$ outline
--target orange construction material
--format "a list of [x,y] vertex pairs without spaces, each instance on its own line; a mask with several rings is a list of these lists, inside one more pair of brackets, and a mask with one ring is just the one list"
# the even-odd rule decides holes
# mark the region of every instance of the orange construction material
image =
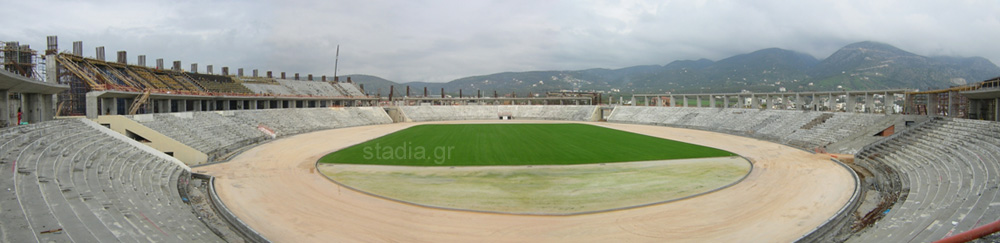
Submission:
[[988,235],[995,233],[1000,231],[1000,220],[999,220],[992,223],[978,227],[968,231],[959,234],[944,238],[934,242],[937,243],[957,243],[966,242]]

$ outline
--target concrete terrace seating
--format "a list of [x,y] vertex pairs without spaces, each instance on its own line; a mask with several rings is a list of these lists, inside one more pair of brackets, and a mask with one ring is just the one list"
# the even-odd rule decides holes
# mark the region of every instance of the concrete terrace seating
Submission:
[[[247,88],[255,93],[286,95],[315,96],[331,97],[350,96],[365,96],[352,84],[345,83],[333,84],[327,82],[317,81],[287,80],[283,79],[275,79],[276,83],[263,83],[247,82],[241,83]],[[333,86],[338,84],[341,88],[346,87],[350,87],[348,94]],[[352,90],[357,92],[351,92]]]
[[268,139],[270,135],[258,130],[258,126],[262,125],[274,131],[278,137],[320,130],[348,127],[392,123],[391,118],[379,107],[348,107],[346,108],[309,108],[218,111],[153,114],[151,120],[134,116],[135,120],[146,126],[208,155],[211,160]]
[[262,141],[266,138],[266,134],[256,130],[256,124],[251,126],[233,121],[231,112],[200,112],[168,113],[145,115],[138,116],[153,116],[149,121],[135,116],[132,117],[144,125],[195,149],[210,155],[227,153],[232,150]]
[[179,161],[129,139],[88,120],[73,119],[52,121],[0,130],[0,221],[0,242],[101,242],[105,241],[218,242],[223,241],[203,224],[181,197],[178,187],[190,178],[189,169]]
[[345,91],[347,96],[365,96],[365,95],[358,87],[351,83],[337,83],[338,86]]
[[[786,110],[730,109],[712,108],[625,106],[617,106],[608,119],[609,122],[630,123],[679,127],[727,133],[742,136],[753,137],[790,145],[805,149],[810,149],[837,142],[850,136],[861,128],[871,126],[887,117],[883,115],[873,114],[843,113],[809,112]],[[823,114],[830,114],[834,117],[818,125],[807,129],[802,127]]]
[[535,105],[502,105],[498,106],[490,105],[471,105],[467,106],[399,106],[400,110],[412,121],[434,121],[457,120],[497,120],[502,113],[508,113],[512,115],[514,119],[551,120],[563,120],[586,121],[590,120],[597,108],[596,106],[581,106],[571,105],[559,106],[553,105],[549,106]]
[[887,165],[899,171],[903,186],[900,199],[882,219],[849,241],[860,242],[880,241],[897,242],[903,241],[918,242],[933,241],[990,223],[1000,218],[1000,195],[997,190],[1000,183],[1000,123],[958,119],[937,118],[914,129],[870,146],[858,154],[857,158]]

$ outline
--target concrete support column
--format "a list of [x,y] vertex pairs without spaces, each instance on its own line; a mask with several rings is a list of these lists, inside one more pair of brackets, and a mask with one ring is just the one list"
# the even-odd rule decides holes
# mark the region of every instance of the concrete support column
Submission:
[[231,101],[229,100],[223,100],[221,110],[230,110],[232,109],[231,105]]
[[[634,95],[633,95],[631,99],[631,105],[633,106],[637,106],[636,101],[636,99]],[[562,102],[560,99],[560,104],[562,104]]]
[[752,109],[760,109],[759,101],[754,94],[751,94],[751,103],[750,105]]
[[178,103],[178,112],[184,112],[188,111],[187,100],[179,100]]
[[[52,94],[40,94],[22,93],[23,98],[25,101],[24,108],[22,108],[22,121],[26,121],[30,123],[35,123],[50,120],[54,117],[54,108],[52,104]],[[95,110],[94,113],[96,119],[97,107],[97,101],[95,97],[94,99],[88,99],[88,107],[92,101]]]
[[643,96],[644,100],[644,106],[649,106],[649,97],[647,96]]
[[163,104],[163,108],[160,109],[160,112],[163,113],[170,113],[172,110],[172,100],[170,99],[165,99],[167,100],[162,100],[164,101],[160,104]]
[[727,96],[723,96],[723,104],[724,108],[730,108],[729,105],[729,98],[731,97]]
[[41,121],[46,121],[54,119],[55,111],[54,98],[53,100],[54,94],[40,94],[39,96],[41,100],[38,102],[42,105],[41,110]]
[[1000,98],[995,98],[994,101],[994,121],[996,121],[1000,122]]
[[86,95],[86,110],[85,114],[88,119],[96,119],[100,112],[98,105],[98,97],[99,93],[95,92],[88,92]]
[[102,111],[105,111],[101,114],[108,115],[119,115],[118,112],[117,99],[115,98],[105,98],[101,100],[102,106]]
[[892,104],[893,104],[895,96],[890,96],[888,92],[883,93],[883,100],[881,106],[881,108],[884,114],[890,114],[894,113]]
[[816,93],[813,93],[813,100],[809,101],[810,105],[814,106],[813,107],[813,111],[819,111],[819,100],[816,100]]
[[833,110],[835,107],[836,103],[836,99],[832,93],[830,93],[829,95],[828,93],[827,107],[829,111],[833,111]]
[[695,97],[696,101],[696,106],[700,108],[701,106],[702,108],[702,103],[700,97],[700,95],[696,95]]
[[254,110],[258,109],[258,105],[257,102],[259,101],[255,100],[252,100],[248,103],[250,103],[250,105],[249,109]]
[[939,101],[938,100],[938,96],[939,95],[931,93],[933,94],[927,94],[927,100],[926,111],[927,115],[935,116],[939,113],[937,109]]
[[847,105],[846,111],[849,112],[857,112],[856,105],[856,103],[857,97],[852,95],[848,93],[846,93],[846,107]]
[[665,104],[665,106],[673,107],[676,106],[676,100],[673,95],[670,95],[669,98],[669,105]]
[[874,99],[873,95],[875,94],[871,94],[866,92],[865,95],[865,103],[864,112],[867,113],[873,113],[874,111]]
[[689,103],[688,99],[686,95],[684,95],[682,96],[683,102],[683,107],[689,107]]
[[958,92],[956,91],[951,91],[947,93],[948,95],[948,117],[957,117],[959,113],[958,102]]
[[[13,125],[16,121],[16,109],[12,112],[10,108],[9,95],[9,90],[0,90],[0,125],[5,126],[9,126]],[[15,118],[11,119],[11,114],[13,114]]]
[[795,102],[795,106],[797,111],[798,110],[805,109],[805,105],[804,96],[803,98],[800,94],[796,94],[795,97],[796,97]]
[[715,97],[714,95],[709,95],[709,106],[713,108],[717,107],[716,106],[716,102]]
[[770,95],[766,95],[765,97],[765,101],[766,107],[765,109],[773,109],[774,105],[774,100]]
[[202,111],[202,101],[200,100],[193,100],[192,102],[192,106],[190,110],[193,111]]

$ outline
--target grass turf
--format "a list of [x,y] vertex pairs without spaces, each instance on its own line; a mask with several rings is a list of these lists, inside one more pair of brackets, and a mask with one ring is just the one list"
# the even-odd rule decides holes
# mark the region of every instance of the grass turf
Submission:
[[323,163],[393,165],[418,166],[482,166],[505,165],[560,165],[699,158],[730,156],[735,155],[723,150],[585,124],[430,124],[415,126],[328,154],[319,160]]

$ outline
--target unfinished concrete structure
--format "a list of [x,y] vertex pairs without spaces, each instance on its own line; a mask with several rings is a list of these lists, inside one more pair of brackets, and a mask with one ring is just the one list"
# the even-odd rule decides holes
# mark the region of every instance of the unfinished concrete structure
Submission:
[[55,114],[54,99],[54,94],[67,90],[69,86],[45,81],[36,71],[37,62],[34,58],[34,52],[26,45],[22,46],[15,42],[6,42],[3,46],[0,62],[3,68],[0,72],[0,127],[15,125],[18,116],[21,116],[23,122],[34,123],[53,119]]
[[670,94],[634,94],[631,99],[631,104],[635,105],[656,106],[685,107],[747,108],[764,109],[834,111],[893,114],[900,113],[903,103],[903,95],[912,90],[900,89],[892,90],[844,91],[802,92],[762,93],[747,92],[743,93]]
[[[249,77],[243,76],[243,69],[239,67],[237,75],[229,75],[229,67],[223,67],[221,75],[213,74],[213,65],[206,65],[207,73],[198,73],[198,64],[191,64],[191,70],[182,70],[180,61],[174,61],[170,69],[164,69],[163,59],[156,59],[156,68],[145,67],[145,56],[140,56],[138,65],[129,64],[126,52],[118,52],[117,62],[103,61],[104,47],[99,47],[96,51],[97,58],[82,57],[83,42],[74,42],[74,53],[59,53],[55,37],[49,39],[49,49],[46,53],[47,65],[46,72],[50,82],[69,85],[69,91],[60,94],[58,116],[86,115],[89,119],[102,115],[162,113],[172,112],[316,107],[375,105],[376,98],[367,96],[356,87],[342,88],[353,84],[278,79],[258,76]],[[262,89],[262,87],[274,86],[279,88]],[[286,93],[280,90],[293,90]]]

